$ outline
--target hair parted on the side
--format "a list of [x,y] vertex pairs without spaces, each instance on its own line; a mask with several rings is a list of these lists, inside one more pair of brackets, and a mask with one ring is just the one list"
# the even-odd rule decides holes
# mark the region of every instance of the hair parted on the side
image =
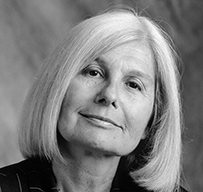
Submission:
[[155,94],[154,109],[150,125],[148,128],[148,139],[150,143],[150,152],[145,158],[146,163],[142,166],[130,173],[133,179],[142,186],[150,190],[155,191],[163,192],[167,191],[172,192],[179,185],[181,150],[181,108],[179,92],[179,75],[177,65],[177,56],[174,50],[170,39],[162,29],[153,21],[147,17],[141,16],[131,9],[123,9],[119,8],[101,14],[88,19],[82,22],[73,28],[53,52],[45,61],[34,82],[27,97],[19,126],[19,141],[21,152],[25,158],[36,156],[44,157],[50,160],[56,156],[63,158],[60,152],[57,141],[57,124],[63,100],[69,86],[71,80],[77,72],[89,62],[95,59],[100,55],[122,44],[133,42],[147,42],[149,45],[154,55],[156,87]]

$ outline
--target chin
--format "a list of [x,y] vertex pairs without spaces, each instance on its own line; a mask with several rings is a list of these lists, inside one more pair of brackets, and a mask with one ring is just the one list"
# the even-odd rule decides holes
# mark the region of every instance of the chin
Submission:
[[85,148],[93,153],[104,154],[102,155],[109,156],[116,156],[121,157],[127,155],[132,152],[134,148],[131,150],[122,149],[122,151],[120,147],[116,147],[115,149],[115,146],[111,147],[113,146],[108,146],[100,145],[93,143],[95,144],[86,144],[88,143],[84,144],[85,145],[87,146]]

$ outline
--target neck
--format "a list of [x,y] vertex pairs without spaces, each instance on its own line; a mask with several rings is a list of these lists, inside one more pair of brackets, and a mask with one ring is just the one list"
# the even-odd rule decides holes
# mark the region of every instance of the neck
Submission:
[[66,159],[66,163],[62,163],[59,159],[53,162],[53,167],[54,173],[56,177],[58,186],[62,192],[79,192],[77,191],[84,192],[109,192],[111,187],[112,182],[116,172],[120,157],[115,156],[103,153],[103,152],[94,151],[86,149],[82,149],[79,147],[74,146],[74,150],[71,151]]

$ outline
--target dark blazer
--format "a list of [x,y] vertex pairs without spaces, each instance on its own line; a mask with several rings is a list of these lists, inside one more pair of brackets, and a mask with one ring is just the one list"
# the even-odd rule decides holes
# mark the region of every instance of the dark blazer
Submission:
[[[58,192],[56,185],[56,180],[53,172],[51,163],[46,160],[41,160],[37,158],[35,158],[31,159],[25,160],[19,163],[8,166],[0,169],[0,192]],[[148,191],[142,188],[141,188],[133,182],[131,178],[126,174],[122,174],[122,181],[119,176],[115,176],[114,180],[112,185],[111,192],[146,192]],[[180,192],[186,192],[183,188]]]

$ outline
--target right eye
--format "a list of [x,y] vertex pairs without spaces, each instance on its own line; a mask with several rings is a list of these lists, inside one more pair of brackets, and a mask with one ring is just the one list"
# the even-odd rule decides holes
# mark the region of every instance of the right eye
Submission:
[[98,66],[89,65],[91,66],[87,66],[82,72],[83,75],[95,78],[103,77],[104,76],[103,73],[102,69]]
[[85,74],[93,77],[100,76],[101,76],[101,75],[99,71],[94,69],[89,69],[91,70],[87,70]]

